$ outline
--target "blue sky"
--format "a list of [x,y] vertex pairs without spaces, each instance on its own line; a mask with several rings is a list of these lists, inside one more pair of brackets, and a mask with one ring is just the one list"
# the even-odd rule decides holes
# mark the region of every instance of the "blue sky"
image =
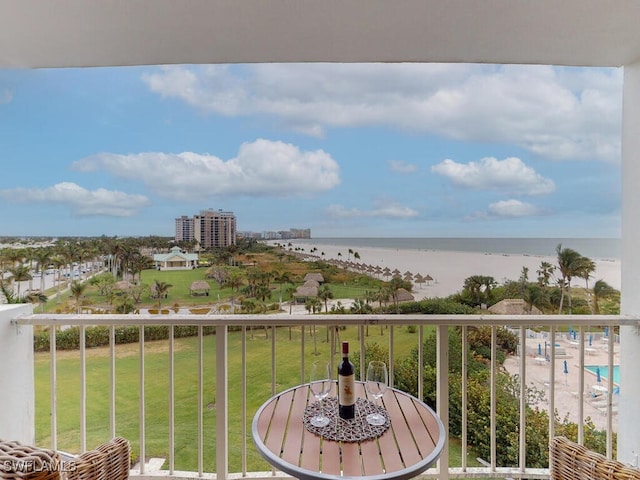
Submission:
[[235,212],[241,232],[310,227],[314,237],[459,237],[618,237],[620,233],[620,147],[622,70],[601,69],[450,64],[267,64],[38,70],[0,70],[0,203],[0,235],[103,235],[114,236],[174,235],[174,218],[212,208]]

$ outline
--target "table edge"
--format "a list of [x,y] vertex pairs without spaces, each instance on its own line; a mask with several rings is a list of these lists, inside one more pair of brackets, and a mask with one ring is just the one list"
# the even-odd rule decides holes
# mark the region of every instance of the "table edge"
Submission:
[[429,468],[437,461],[443,451],[446,433],[443,423],[435,411],[424,402],[408,393],[392,387],[388,389],[401,394],[420,403],[433,414],[438,426],[438,441],[430,455],[410,467],[394,472],[393,475],[385,474],[348,476],[329,474],[321,474],[317,472],[301,468],[284,461],[268,449],[258,434],[258,419],[263,411],[272,400],[287,393],[309,385],[309,383],[305,383],[284,390],[272,396],[263,403],[256,412],[252,421],[252,438],[258,451],[266,461],[279,470],[302,480],[316,480],[320,478],[326,480],[360,479],[375,480],[407,480],[415,477]]

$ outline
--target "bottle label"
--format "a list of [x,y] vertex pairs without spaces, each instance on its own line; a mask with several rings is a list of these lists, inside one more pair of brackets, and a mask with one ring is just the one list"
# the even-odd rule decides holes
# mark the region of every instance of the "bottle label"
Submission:
[[354,381],[354,374],[348,376],[340,375],[338,379],[339,393],[339,404],[342,406],[350,406],[355,404],[356,400],[355,396]]

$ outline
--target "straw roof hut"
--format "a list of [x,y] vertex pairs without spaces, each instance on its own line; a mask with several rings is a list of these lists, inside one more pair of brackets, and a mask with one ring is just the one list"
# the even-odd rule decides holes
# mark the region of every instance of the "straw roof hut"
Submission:
[[317,288],[321,285],[320,284],[317,280],[309,279],[304,282],[303,286],[308,287],[313,287]]
[[324,281],[323,275],[321,273],[317,272],[310,272],[306,274],[304,278],[304,282],[306,282],[310,280],[314,280],[319,283],[317,284],[322,284]]
[[404,302],[413,301],[416,299],[415,298],[410,292],[403,288],[399,288],[396,293],[398,302]]
[[521,299],[505,299],[488,308],[489,312],[494,314],[513,315],[527,315],[529,314],[536,315],[543,314],[540,310],[534,306],[531,306]]
[[190,295],[204,295],[209,296],[210,286],[207,281],[201,280],[195,280],[190,286]]
[[295,299],[296,303],[304,303],[308,299],[317,297],[318,293],[318,286],[312,286],[302,285],[296,289],[292,296]]

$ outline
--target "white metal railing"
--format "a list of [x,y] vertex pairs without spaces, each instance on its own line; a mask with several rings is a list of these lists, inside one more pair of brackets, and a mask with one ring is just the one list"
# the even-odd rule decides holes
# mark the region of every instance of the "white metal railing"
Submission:
[[[605,326],[613,333],[613,327],[637,321],[620,316],[478,315],[225,315],[210,316],[190,315],[73,315],[33,314],[16,319],[16,324],[53,327],[78,326],[83,333],[88,325],[107,325],[109,329],[109,435],[116,436],[116,364],[115,327],[135,325],[139,327],[139,457],[147,458],[145,412],[145,348],[144,327],[150,325],[167,325],[170,332],[168,342],[169,452],[167,476],[177,475],[175,468],[175,361],[174,327],[180,325],[194,325],[198,327],[197,347],[198,351],[197,471],[190,474],[198,477],[209,476],[204,470],[204,452],[203,391],[203,326],[216,326],[216,416],[215,473],[217,478],[273,476],[274,472],[259,473],[247,471],[247,454],[254,445],[247,445],[246,434],[241,445],[241,470],[229,475],[228,408],[228,333],[230,327],[241,327],[241,381],[241,429],[246,433],[251,413],[247,411],[247,328],[258,325],[269,330],[271,337],[271,392],[265,392],[265,397],[277,391],[276,335],[284,334],[277,327],[309,326],[359,326],[361,378],[364,378],[365,326],[384,325],[389,327],[389,364],[392,369],[394,357],[394,327],[404,325],[418,325],[417,348],[420,359],[417,374],[418,394],[423,395],[424,326],[435,326],[437,335],[437,412],[447,427],[449,416],[448,359],[449,326],[461,327],[462,342],[467,343],[468,327],[491,326],[491,404],[490,409],[491,457],[485,467],[468,467],[467,462],[467,426],[469,406],[467,396],[466,348],[462,348],[462,455],[460,468],[449,468],[449,454],[447,442],[436,471],[431,469],[423,476],[443,478],[549,478],[548,469],[526,469],[526,415],[527,361],[520,361],[519,467],[504,468],[496,464],[496,356],[498,327],[509,327],[518,334],[520,358],[525,355],[528,328],[545,327],[550,339],[549,374],[549,436],[554,436],[556,333],[557,327],[569,325],[577,327],[581,340],[579,347],[578,442],[584,441],[585,344],[586,332],[596,326]],[[58,448],[58,393],[56,328],[50,328],[51,448]],[[80,446],[86,451],[87,420],[86,415],[86,346],[81,335],[80,352]],[[613,388],[608,388],[607,455],[612,458],[612,403]],[[607,344],[609,379],[613,379],[614,347],[617,339],[612,333]],[[300,381],[305,381],[305,334],[300,339]],[[142,461],[137,476],[149,476]],[[333,342],[336,329],[330,329]]]

